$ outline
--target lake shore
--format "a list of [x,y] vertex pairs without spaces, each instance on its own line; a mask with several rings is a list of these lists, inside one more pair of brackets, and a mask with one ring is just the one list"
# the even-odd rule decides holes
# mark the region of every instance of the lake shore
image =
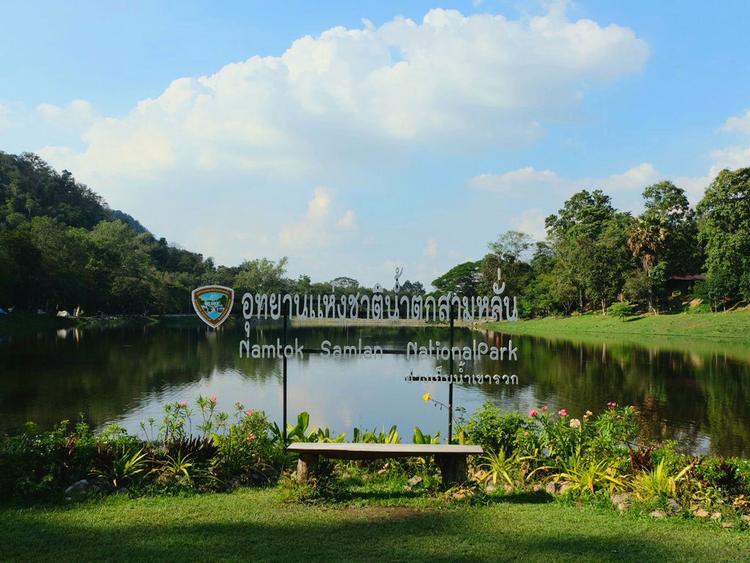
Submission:
[[575,337],[593,337],[597,338],[618,337],[658,338],[673,337],[733,342],[750,342],[750,310],[744,309],[729,312],[709,313],[690,313],[647,315],[635,316],[623,319],[595,314],[566,317],[551,317],[513,322],[491,323],[482,324],[482,328],[510,334],[564,338]]

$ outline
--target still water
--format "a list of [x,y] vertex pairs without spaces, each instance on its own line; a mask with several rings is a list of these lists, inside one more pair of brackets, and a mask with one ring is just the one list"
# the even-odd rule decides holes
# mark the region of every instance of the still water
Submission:
[[[465,361],[464,373],[517,374],[519,385],[455,384],[453,405],[469,414],[487,400],[507,410],[526,410],[546,404],[555,409],[566,407],[574,417],[603,409],[608,401],[636,405],[641,412],[649,439],[677,439],[682,449],[700,453],[750,456],[750,351],[745,346],[669,339],[644,343],[631,340],[554,340],[456,328],[454,344],[472,346],[473,340],[500,347],[517,347],[518,359]],[[217,395],[220,409],[231,410],[238,400],[249,408],[265,410],[272,420],[282,420],[282,362],[277,359],[240,359],[238,351],[243,333],[228,328],[217,333],[201,326],[155,326],[99,330],[70,329],[0,340],[0,430],[14,429],[30,419],[46,427],[62,419],[76,419],[81,413],[97,427],[116,421],[137,434],[141,423],[151,417],[160,420],[164,403],[184,400],[192,402],[198,395]],[[338,358],[309,354],[288,361],[289,422],[303,409],[311,413],[311,424],[350,434],[353,427],[381,428],[396,424],[405,440],[410,441],[414,425],[429,433],[447,434],[447,412],[421,398],[428,391],[436,400],[448,403],[447,383],[405,382],[405,376],[434,374],[439,366],[448,373],[448,361],[391,354],[374,357]],[[408,343],[450,342],[448,328],[371,326],[363,327],[290,327],[288,339],[315,349],[325,340],[341,345],[379,345],[386,350],[405,350]],[[282,336],[279,327],[256,328],[251,341],[273,343]]]

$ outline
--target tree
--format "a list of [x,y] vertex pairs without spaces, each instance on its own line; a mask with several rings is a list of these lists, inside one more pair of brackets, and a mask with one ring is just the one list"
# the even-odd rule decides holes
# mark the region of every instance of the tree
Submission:
[[746,301],[750,300],[750,168],[743,168],[735,171],[723,170],[709,186],[697,208],[699,227],[699,240],[705,246],[708,289],[715,304],[740,299]]
[[556,258],[554,273],[563,292],[569,294],[571,287],[578,297],[578,306],[581,310],[589,300],[597,301],[606,311],[606,302],[614,298],[622,281],[625,260],[618,244],[627,251],[622,230],[629,219],[629,215],[616,212],[609,197],[600,190],[589,191],[583,190],[570,197],[557,214],[546,217],[545,224]]
[[481,261],[468,261],[454,267],[445,274],[434,280],[432,284],[439,292],[444,293],[452,292],[464,296],[473,296],[477,294],[479,279],[479,270]]
[[246,261],[241,264],[234,281],[235,288],[241,292],[264,293],[285,293],[290,285],[289,280],[285,276],[286,273],[287,257],[283,257],[277,262],[264,258]]
[[342,276],[333,279],[330,283],[331,286],[337,289],[345,291],[355,291],[359,286],[359,281],[350,277]]

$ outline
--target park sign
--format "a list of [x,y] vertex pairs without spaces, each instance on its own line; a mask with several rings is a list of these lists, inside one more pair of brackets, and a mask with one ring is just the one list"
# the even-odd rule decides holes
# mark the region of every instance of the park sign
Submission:
[[191,300],[196,314],[207,324],[213,328],[217,328],[228,318],[232,308],[234,300],[234,293],[233,289],[216,285],[212,285],[193,289],[191,296]]
[[[288,322],[295,320],[330,321],[343,324],[360,321],[397,321],[450,323],[449,342],[409,343],[405,350],[387,350],[389,354],[395,353],[411,357],[448,361],[447,373],[443,375],[441,366],[437,366],[437,373],[421,375],[411,372],[404,380],[410,382],[448,382],[448,404],[436,403],[447,407],[449,443],[452,435],[453,397],[453,383],[518,385],[518,377],[514,375],[464,373],[466,361],[472,362],[485,355],[492,360],[518,361],[517,349],[509,339],[506,346],[494,346],[473,341],[471,346],[455,346],[454,341],[454,320],[470,324],[485,321],[514,321],[518,319],[517,298],[504,295],[505,289],[500,270],[491,295],[460,295],[450,292],[440,295],[402,294],[399,279],[403,269],[397,268],[394,288],[388,292],[378,283],[368,292],[336,294],[334,286],[329,294],[244,293],[241,301],[245,335],[239,342],[239,358],[278,359],[282,361],[283,428],[285,441],[287,422],[287,364],[289,359],[300,359],[306,353],[343,358],[354,356],[377,359],[387,352],[379,346],[363,346],[361,339],[356,345],[339,347],[324,339],[317,347],[307,349],[295,339],[293,343],[287,341]],[[192,293],[193,307],[200,318],[215,330],[230,315],[235,292],[230,288],[215,285],[195,289]],[[253,327],[257,321],[283,320],[283,336],[272,343],[252,343]]]

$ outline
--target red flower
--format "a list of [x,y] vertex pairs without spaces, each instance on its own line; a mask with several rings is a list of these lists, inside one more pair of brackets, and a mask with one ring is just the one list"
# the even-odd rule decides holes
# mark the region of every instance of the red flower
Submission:
[[538,416],[538,411],[535,409],[531,409],[528,414],[530,418],[531,417],[534,418]]
[[563,417],[567,417],[568,416],[568,412],[567,409],[563,408],[558,411],[559,416]]

